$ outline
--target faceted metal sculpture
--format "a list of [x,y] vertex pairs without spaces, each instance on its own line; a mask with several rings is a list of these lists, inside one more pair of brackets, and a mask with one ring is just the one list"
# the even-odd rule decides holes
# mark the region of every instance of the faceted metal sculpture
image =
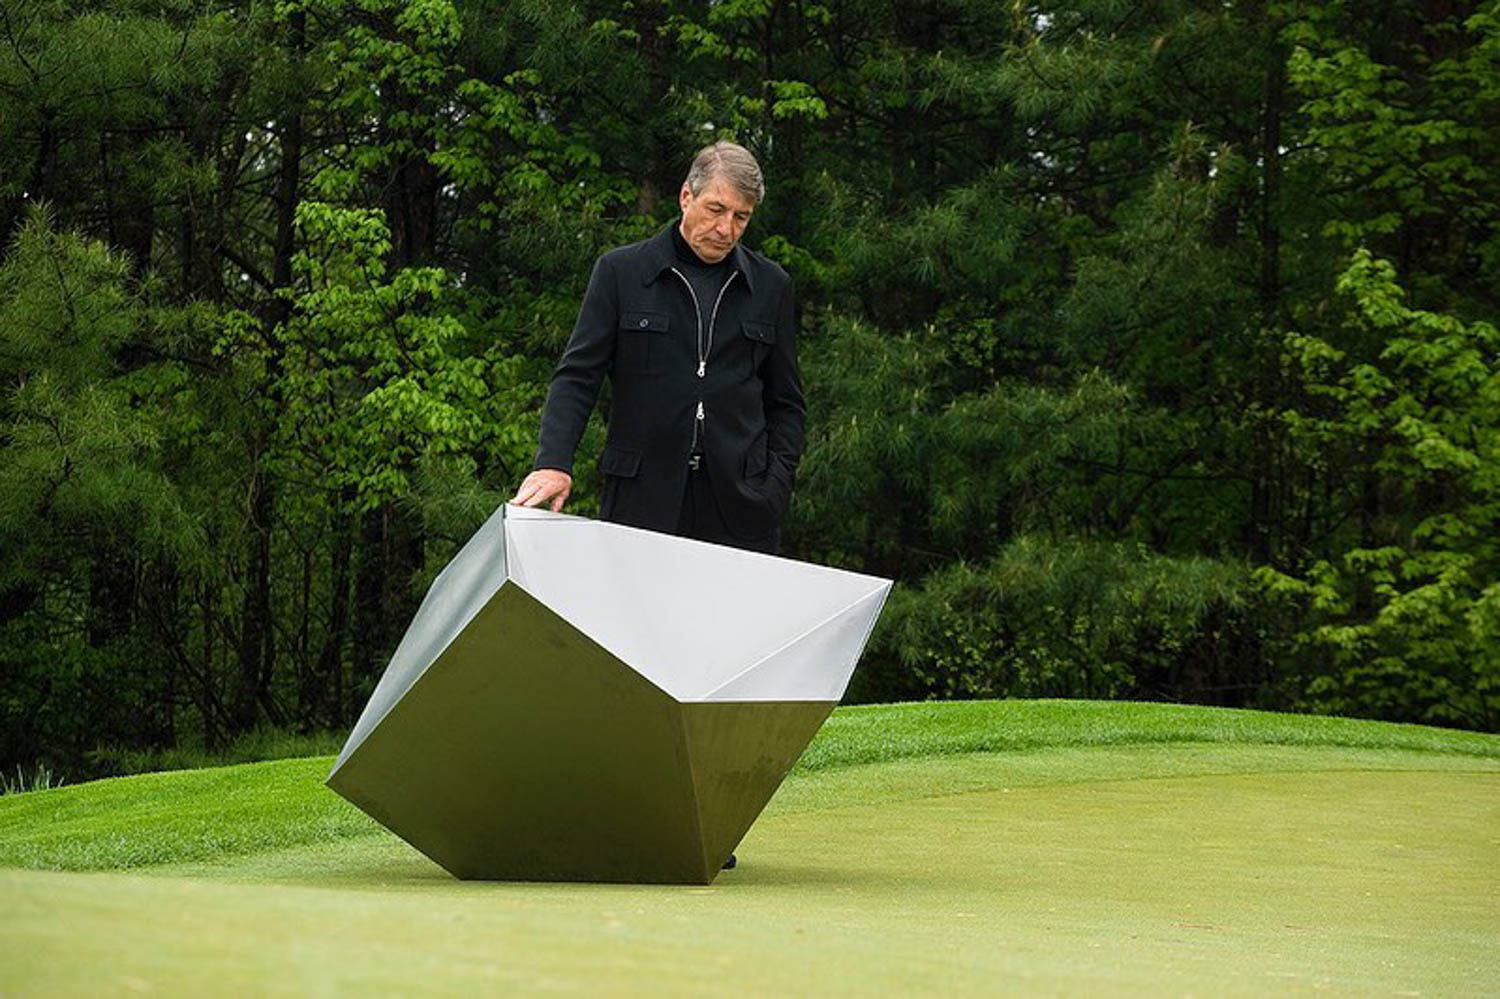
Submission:
[[717,873],[842,695],[891,585],[883,579],[540,510],[501,506],[435,580],[329,775],[328,785],[458,878],[708,884]]

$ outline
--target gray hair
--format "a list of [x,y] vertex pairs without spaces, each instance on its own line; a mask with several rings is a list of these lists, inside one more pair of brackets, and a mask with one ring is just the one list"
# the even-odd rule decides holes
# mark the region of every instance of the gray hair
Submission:
[[719,141],[705,147],[697,153],[692,163],[685,182],[693,196],[698,196],[708,184],[721,177],[754,205],[758,205],[765,195],[765,185],[760,167],[754,156],[744,147],[730,141]]

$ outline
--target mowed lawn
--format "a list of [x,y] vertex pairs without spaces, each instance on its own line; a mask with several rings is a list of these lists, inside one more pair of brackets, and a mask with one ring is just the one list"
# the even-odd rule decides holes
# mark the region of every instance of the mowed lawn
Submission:
[[1070,702],[976,702],[839,709],[740,848],[741,865],[708,887],[459,883],[322,788],[329,758],[139,776],[0,799],[0,994],[470,994],[500,991],[602,993],[938,992],[1253,994],[1283,992],[1493,994],[1500,979],[1500,737],[1377,723],[1159,705]]

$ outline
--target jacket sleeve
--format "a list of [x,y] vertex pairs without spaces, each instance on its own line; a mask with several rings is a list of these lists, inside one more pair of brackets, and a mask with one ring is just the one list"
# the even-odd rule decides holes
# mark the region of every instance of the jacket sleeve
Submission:
[[777,315],[777,334],[774,348],[767,360],[763,373],[763,404],[766,422],[770,473],[776,477],[783,490],[783,502],[789,497],[805,441],[805,404],[797,355],[796,327],[792,281],[788,278],[783,289]]
[[613,366],[618,322],[618,292],[610,260],[605,255],[596,262],[574,327],[563,355],[552,377],[541,420],[538,449],[533,467],[556,469],[571,473],[575,452],[596,402],[602,380]]

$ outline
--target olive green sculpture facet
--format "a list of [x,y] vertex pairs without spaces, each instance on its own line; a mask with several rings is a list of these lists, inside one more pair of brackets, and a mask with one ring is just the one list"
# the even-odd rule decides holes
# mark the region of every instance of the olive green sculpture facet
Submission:
[[459,879],[710,883],[840,698],[890,588],[887,580],[544,511],[502,506],[434,582],[327,779],[334,789]]

